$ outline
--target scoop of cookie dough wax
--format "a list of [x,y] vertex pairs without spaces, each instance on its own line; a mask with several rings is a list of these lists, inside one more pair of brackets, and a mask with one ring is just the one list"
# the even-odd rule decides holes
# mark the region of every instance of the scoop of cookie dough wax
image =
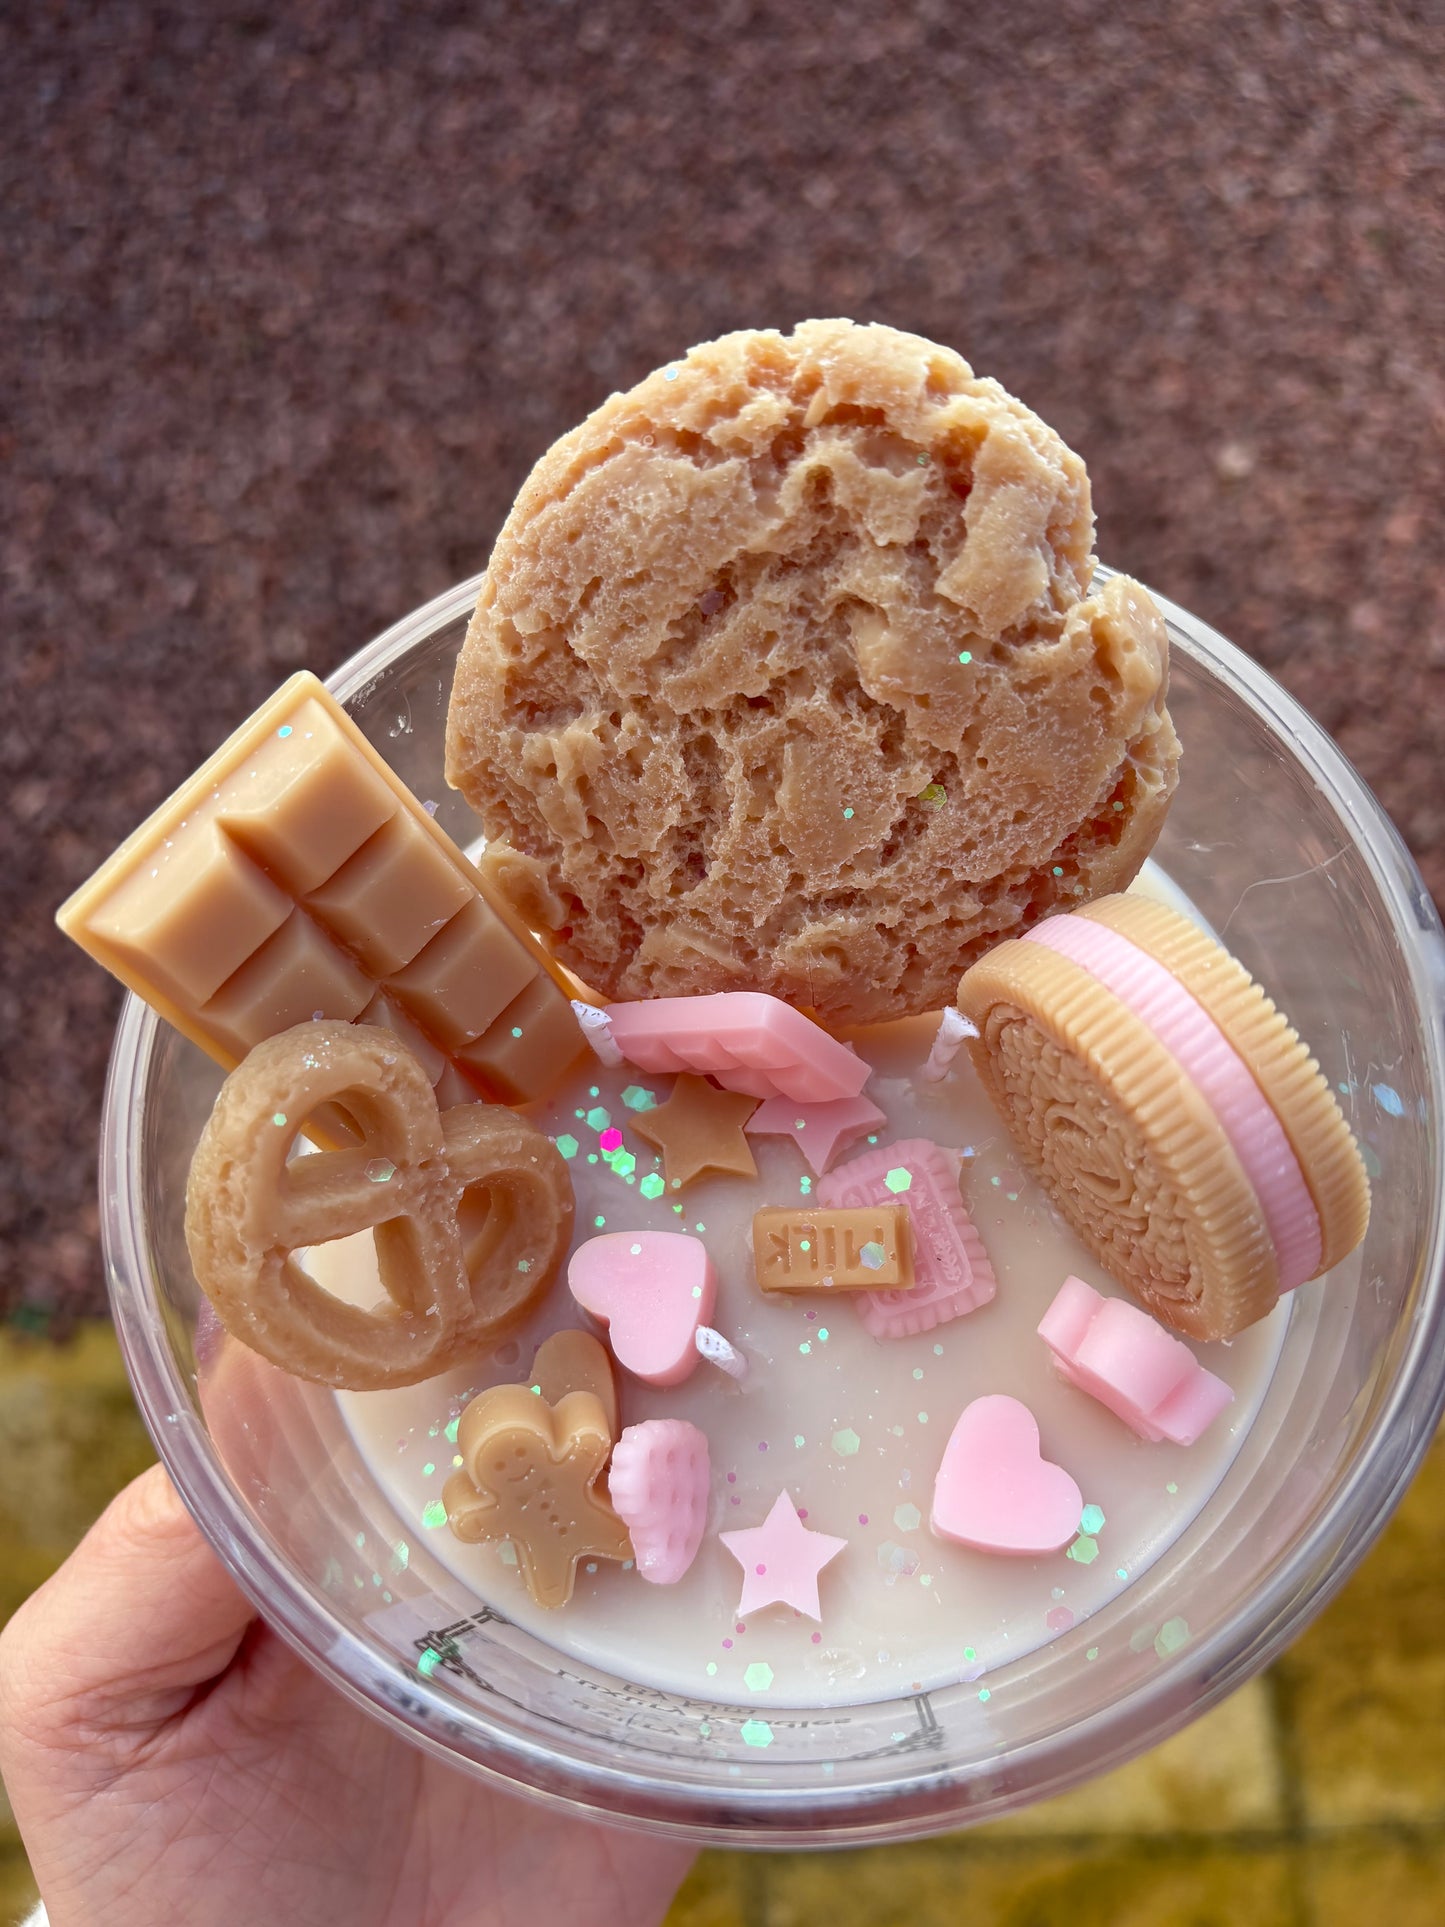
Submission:
[[1168,715],[1166,629],[1145,590],[1122,577],[1091,593],[1093,520],[1084,465],[1037,416],[949,350],[883,326],[817,320],[789,335],[748,331],[702,346],[604,404],[538,462],[497,540],[456,674],[447,738],[447,774],[483,820],[493,877],[583,981],[612,999],[760,989],[836,1023],[902,1018],[950,1003],[962,971],[992,944],[1049,914],[1126,886],[1152,848],[1175,784],[1178,746]]

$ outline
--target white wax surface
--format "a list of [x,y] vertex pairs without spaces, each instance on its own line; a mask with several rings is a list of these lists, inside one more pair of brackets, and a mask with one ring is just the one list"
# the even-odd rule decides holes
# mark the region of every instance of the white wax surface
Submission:
[[[788,1140],[753,1138],[759,1179],[706,1179],[651,1201],[638,1186],[660,1163],[633,1130],[623,1091],[635,1085],[665,1099],[672,1079],[591,1064],[562,1098],[534,1116],[550,1135],[576,1138],[577,1241],[605,1232],[669,1229],[702,1236],[720,1275],[714,1324],[749,1360],[743,1385],[703,1361],[681,1386],[655,1391],[618,1370],[622,1425],[664,1415],[691,1419],[710,1439],[713,1478],[708,1536],[684,1581],[664,1588],[608,1562],[580,1570],[571,1604],[550,1612],[531,1602],[509,1547],[461,1545],[437,1518],[456,1449],[445,1433],[471,1394],[493,1383],[525,1380],[535,1343],[555,1329],[588,1324],[559,1276],[539,1316],[472,1369],[399,1392],[337,1395],[361,1454],[404,1525],[487,1604],[556,1647],[641,1685],[726,1703],[814,1706],[865,1702],[981,1677],[1097,1611],[1170,1547],[1219,1484],[1256,1412],[1284,1339],[1286,1306],[1230,1344],[1192,1348],[1236,1393],[1235,1403],[1192,1448],[1144,1443],[1092,1399],[1060,1382],[1035,1326],[1068,1273],[1111,1295],[1122,1295],[1014,1163],[1010,1142],[962,1054],[941,1084],[915,1082],[938,1025],[935,1017],[855,1035],[876,1070],[867,1090],[891,1120],[879,1141],[922,1136],[962,1153],[962,1195],[991,1255],[1000,1288],[992,1304],[917,1338],[874,1341],[844,1297],[763,1297],[753,1279],[749,1229],[755,1208],[801,1201],[810,1168]],[[972,1398],[1002,1391],[1023,1400],[1038,1420],[1045,1455],[1066,1467],[1106,1522],[1091,1539],[1045,1558],[997,1558],[935,1539],[927,1525],[934,1479],[954,1420]],[[820,1578],[821,1624],[776,1605],[738,1620],[741,1568],[716,1534],[761,1523],[784,1487],[813,1527],[849,1542]],[[367,1303],[377,1292],[369,1238],[311,1253],[312,1268],[333,1290]],[[597,1155],[600,1108],[637,1161],[630,1186]],[[864,1139],[838,1161],[872,1148]]]

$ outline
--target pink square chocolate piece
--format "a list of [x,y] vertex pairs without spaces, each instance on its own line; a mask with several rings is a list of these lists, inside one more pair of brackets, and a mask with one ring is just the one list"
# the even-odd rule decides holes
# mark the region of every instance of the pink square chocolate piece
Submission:
[[1143,1310],[1121,1299],[1106,1299],[1078,1277],[1068,1277],[1038,1327],[1064,1380],[1097,1399],[1146,1441],[1191,1445],[1233,1400],[1233,1389],[1198,1362],[1186,1344],[1170,1334]]
[[694,1236],[668,1232],[640,1231],[605,1234],[585,1241],[571,1257],[567,1285],[578,1305],[606,1325],[609,1344],[617,1362],[646,1383],[661,1387],[681,1383],[701,1362],[695,1333],[712,1318],[718,1279],[705,1245]]
[[879,1146],[829,1173],[816,1186],[817,1201],[830,1208],[885,1204],[906,1204],[913,1228],[915,1284],[911,1289],[856,1293],[852,1299],[867,1330],[876,1338],[916,1336],[992,1301],[998,1285],[984,1244],[964,1207],[959,1191],[957,1155],[928,1140],[915,1139]]
[[614,1041],[628,1061],[647,1072],[691,1072],[714,1077],[724,1088],[761,1098],[784,1097],[813,1105],[859,1094],[870,1075],[870,1065],[815,1023],[768,993],[726,992],[702,996],[672,997],[609,1005],[606,1012]]

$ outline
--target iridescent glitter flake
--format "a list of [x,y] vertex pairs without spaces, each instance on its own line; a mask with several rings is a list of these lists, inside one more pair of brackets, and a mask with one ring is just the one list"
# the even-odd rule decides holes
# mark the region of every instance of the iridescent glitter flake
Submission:
[[876,1241],[869,1241],[862,1246],[859,1255],[861,1264],[868,1270],[880,1270],[887,1256],[884,1246]]
[[905,1167],[895,1167],[885,1174],[884,1182],[888,1190],[895,1195],[908,1191],[911,1187],[912,1181],[911,1172]]
[[589,1128],[599,1133],[606,1132],[611,1123],[610,1113],[604,1108],[597,1106],[587,1112],[585,1120]]
[[921,1523],[921,1514],[917,1506],[905,1502],[897,1507],[894,1514],[894,1523],[897,1529],[906,1533],[916,1531]]
[[740,1735],[746,1745],[756,1748],[765,1748],[772,1743],[773,1735],[771,1726],[765,1721],[751,1719],[743,1724],[740,1730]]
[[885,1583],[891,1586],[900,1578],[910,1578],[917,1573],[921,1565],[921,1559],[916,1552],[890,1541],[885,1541],[878,1547],[876,1557],[885,1579]]
[[643,1087],[631,1085],[622,1092],[622,1101],[627,1108],[636,1111],[642,1111],[656,1107],[657,1101],[654,1093]]
[[861,1444],[860,1436],[851,1428],[842,1428],[833,1434],[831,1443],[833,1451],[840,1457],[851,1457],[857,1453]]
[[942,785],[936,782],[930,782],[920,794],[918,800],[926,807],[934,808],[941,807],[946,801],[946,791]]
[[580,1148],[578,1140],[570,1134],[563,1134],[555,1139],[556,1148],[563,1158],[570,1161],[576,1157]]
[[1066,1556],[1077,1563],[1087,1566],[1091,1564],[1097,1559],[1099,1552],[1097,1541],[1091,1536],[1081,1535],[1068,1547]]
[[379,1158],[368,1161],[365,1167],[365,1175],[372,1183],[388,1183],[396,1175],[396,1165],[389,1160]]
[[1080,1532],[1085,1535],[1096,1536],[1104,1527],[1106,1522],[1104,1513],[1097,1505],[1089,1504],[1084,1507],[1080,1520]]
[[660,1174],[654,1172],[645,1176],[640,1180],[639,1189],[642,1195],[650,1200],[656,1200],[664,1195],[666,1187],[663,1179]]
[[772,1667],[764,1662],[756,1662],[749,1665],[744,1672],[744,1683],[751,1692],[764,1692],[770,1689],[774,1676]]
[[445,1505],[440,1501],[432,1501],[424,1509],[421,1516],[421,1522],[424,1528],[434,1531],[447,1524],[447,1513]]

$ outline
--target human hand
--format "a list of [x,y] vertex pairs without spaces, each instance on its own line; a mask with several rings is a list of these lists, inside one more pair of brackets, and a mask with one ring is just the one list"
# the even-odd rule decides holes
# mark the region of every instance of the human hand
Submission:
[[53,1927],[253,1927],[500,1927],[539,1920],[588,1927],[650,1927],[662,1917],[693,1856],[687,1847],[604,1828],[498,1792],[428,1757],[345,1700],[259,1620],[190,1519],[163,1470],[155,1466],[120,1494],[62,1569],[19,1610],[0,1636],[0,1767]]

